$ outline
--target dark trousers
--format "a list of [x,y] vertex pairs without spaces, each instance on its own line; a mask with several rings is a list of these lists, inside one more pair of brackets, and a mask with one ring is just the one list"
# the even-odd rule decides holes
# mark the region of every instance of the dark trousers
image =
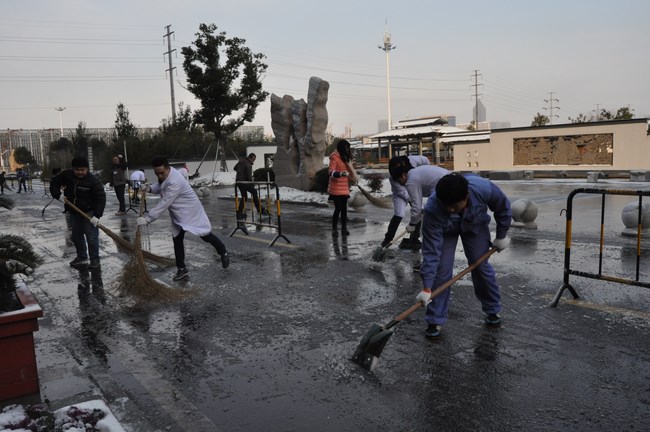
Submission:
[[[76,250],[76,257],[85,259],[90,258],[91,260],[99,258],[99,229],[91,224],[89,220],[80,215],[75,213],[69,214],[71,229],[71,238]],[[92,211],[85,213],[91,217],[94,215]]]
[[[177,268],[180,269],[185,268],[185,260],[184,239],[185,231],[181,230],[179,234],[175,237],[173,237],[173,241],[176,264]],[[212,233],[199,237],[204,241],[210,243],[215,249],[219,255],[223,255],[226,251],[226,246]]]
[[123,185],[115,185],[114,188],[117,198],[119,202],[119,211],[124,212],[126,211],[124,193],[125,195],[125,190],[126,184],[121,184]]
[[333,231],[337,229],[338,222],[340,216],[342,230],[346,230],[347,226],[347,204],[348,196],[343,195],[341,196],[331,196],[332,199],[335,205],[335,209],[333,214],[332,227]]
[[260,203],[257,191],[254,184],[246,184],[242,185],[238,184],[237,187],[240,192],[241,196],[237,210],[239,213],[243,213],[245,209],[245,201],[247,196],[247,192],[251,194],[255,208],[259,211],[261,211]]

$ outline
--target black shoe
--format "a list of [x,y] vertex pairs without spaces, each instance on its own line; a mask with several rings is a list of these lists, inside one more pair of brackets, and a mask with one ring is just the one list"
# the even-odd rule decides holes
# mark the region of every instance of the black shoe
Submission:
[[411,239],[410,242],[410,248],[415,251],[420,250],[422,246],[422,244],[420,240],[418,239]]
[[100,262],[99,258],[94,258],[96,259],[91,259],[88,265],[89,268],[97,268],[100,266]]
[[183,269],[178,269],[177,273],[173,276],[173,280],[176,281],[178,281],[188,277],[189,275],[189,273],[187,269],[185,268],[181,268]]
[[221,256],[222,267],[225,269],[226,268],[229,266],[230,262],[229,256],[227,252],[224,252]]
[[429,339],[436,339],[440,337],[441,333],[441,326],[436,324],[429,324],[426,330],[425,331],[425,337]]
[[484,319],[486,325],[496,327],[501,325],[501,317],[497,314],[489,314],[485,317],[485,321]]
[[402,239],[398,247],[400,249],[411,249],[411,243],[409,239],[403,238],[405,239]]
[[72,267],[80,267],[87,266],[89,263],[88,259],[86,258],[77,257],[68,264]]

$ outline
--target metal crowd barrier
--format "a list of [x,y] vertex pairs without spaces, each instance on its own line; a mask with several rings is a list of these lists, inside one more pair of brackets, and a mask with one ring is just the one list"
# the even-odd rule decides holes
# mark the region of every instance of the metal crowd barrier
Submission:
[[[251,214],[252,222],[258,227],[268,227],[277,229],[277,234],[268,246],[273,246],[280,237],[288,243],[292,243],[286,236],[282,234],[281,213],[281,202],[279,192],[279,188],[274,182],[244,181],[235,182],[235,210],[237,221],[237,227],[231,232],[230,237],[234,235],[236,231],[240,230],[249,236],[245,223],[245,219],[240,219],[238,211],[240,198],[246,203],[246,196],[239,197],[237,185],[253,184],[256,189],[261,209],[260,208],[255,211],[252,196],[250,200]],[[273,187],[275,190],[277,223],[273,224],[273,218],[270,194]],[[261,193],[262,188],[266,190],[265,199],[265,206],[262,205],[263,199]],[[262,208],[266,210],[266,215],[262,215]],[[244,212],[247,206],[244,204]],[[257,222],[255,219],[257,213]]]
[[[578,294],[574,287],[569,283],[569,276],[574,275],[588,278],[644,287],[650,288],[650,283],[639,281],[641,249],[642,219],[642,212],[643,208],[642,201],[643,196],[650,196],[650,190],[643,191],[627,190],[609,190],[601,189],[582,188],[574,190],[570,193],[567,199],[565,245],[564,272],[563,284],[559,289],[550,305],[552,307],[556,307],[564,291],[568,289],[574,299],[579,299]],[[636,253],[636,264],[635,279],[629,279],[602,274],[602,266],[604,243],[604,222],[605,200],[605,195],[620,195],[639,196],[638,211],[638,215]],[[599,245],[599,264],[598,273],[592,273],[571,269],[570,263],[571,251],[571,238],[573,203],[573,199],[578,193],[598,194],[602,195],[601,212],[600,240]]]

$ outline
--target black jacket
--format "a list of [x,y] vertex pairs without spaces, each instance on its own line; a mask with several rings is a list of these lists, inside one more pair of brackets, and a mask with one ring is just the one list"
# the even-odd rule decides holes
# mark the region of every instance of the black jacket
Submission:
[[50,192],[53,198],[59,199],[61,195],[61,187],[65,186],[64,195],[70,202],[80,209],[85,212],[93,211],[95,217],[100,218],[103,214],[106,203],[106,196],[103,185],[99,179],[90,173],[80,179],[76,177],[72,169],[67,169],[54,176],[51,180],[50,185]]
[[253,181],[252,172],[252,168],[253,164],[251,162],[248,158],[243,158],[235,165],[234,169],[236,172],[236,181]]

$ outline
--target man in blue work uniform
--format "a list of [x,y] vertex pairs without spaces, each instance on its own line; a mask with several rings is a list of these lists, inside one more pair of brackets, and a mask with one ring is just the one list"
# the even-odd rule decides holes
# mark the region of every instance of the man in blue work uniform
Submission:
[[[458,173],[450,173],[439,180],[424,209],[424,219],[422,228],[423,238],[421,275],[424,289],[415,298],[426,306],[425,320],[428,324],[425,334],[426,338],[434,339],[440,336],[442,325],[447,321],[450,296],[450,288],[432,299],[431,291],[452,278],[454,259],[458,238],[462,241],[464,251],[469,263],[473,263],[486,253],[492,244],[500,252],[508,246],[509,240],[506,235],[511,223],[512,214],[508,198],[495,184],[486,179],[473,175],[464,176]],[[479,300],[486,315],[485,323],[490,326],[498,326],[502,322],[499,313],[501,309],[499,287],[496,281],[494,268],[486,260],[471,272],[475,295]],[[495,240],[491,242],[488,209],[492,211],[496,222],[496,233]]]

